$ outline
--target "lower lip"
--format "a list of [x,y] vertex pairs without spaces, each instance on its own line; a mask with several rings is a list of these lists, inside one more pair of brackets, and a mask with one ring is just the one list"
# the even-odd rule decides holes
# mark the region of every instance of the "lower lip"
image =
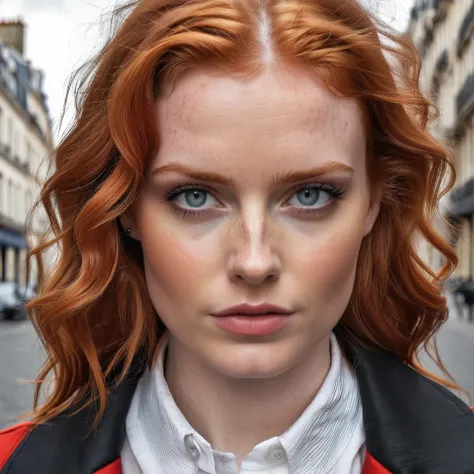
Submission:
[[279,314],[268,314],[266,315],[254,316],[234,315],[215,317],[216,324],[221,328],[231,333],[243,335],[253,335],[257,336],[273,334],[284,328],[289,322],[290,314],[285,315]]

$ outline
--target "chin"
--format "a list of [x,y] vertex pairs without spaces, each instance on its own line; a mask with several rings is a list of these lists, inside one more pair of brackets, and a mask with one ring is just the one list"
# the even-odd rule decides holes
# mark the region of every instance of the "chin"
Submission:
[[249,342],[229,344],[226,348],[222,347],[211,355],[209,362],[217,372],[228,377],[239,379],[264,379],[276,377],[287,371],[297,363],[298,354],[286,347],[281,347],[281,344],[264,342],[256,343]]

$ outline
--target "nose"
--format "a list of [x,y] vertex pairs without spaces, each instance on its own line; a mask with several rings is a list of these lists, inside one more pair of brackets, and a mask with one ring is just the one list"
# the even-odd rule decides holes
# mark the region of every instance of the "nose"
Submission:
[[242,222],[239,230],[234,233],[230,238],[235,245],[232,245],[233,249],[230,256],[228,268],[230,279],[236,281],[244,281],[251,285],[261,285],[262,283],[277,280],[281,272],[281,262],[277,252],[273,249],[269,238],[266,237],[267,232],[265,226],[264,219],[253,218],[253,222]]

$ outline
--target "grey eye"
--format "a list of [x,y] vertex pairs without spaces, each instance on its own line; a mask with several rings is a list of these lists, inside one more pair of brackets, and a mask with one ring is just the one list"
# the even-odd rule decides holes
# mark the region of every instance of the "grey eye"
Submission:
[[291,202],[291,198],[289,202],[290,204],[298,207],[298,205],[307,206],[313,206],[318,203],[317,207],[325,206],[330,199],[330,195],[326,191],[319,189],[315,187],[306,187],[308,188],[301,189],[296,192],[294,196],[296,196],[298,200],[298,203]]
[[[185,207],[188,206],[192,208],[198,208],[204,205],[208,200],[210,198],[215,200],[209,192],[205,190],[199,189],[186,189],[176,196],[176,200],[181,207]],[[184,196],[184,204],[180,199]]]

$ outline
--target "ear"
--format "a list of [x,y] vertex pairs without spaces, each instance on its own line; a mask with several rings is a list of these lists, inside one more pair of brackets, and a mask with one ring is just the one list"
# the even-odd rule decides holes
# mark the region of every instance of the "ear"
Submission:
[[383,192],[381,185],[377,185],[371,190],[370,203],[366,217],[365,221],[364,236],[365,237],[371,232],[379,214]]
[[[121,215],[120,218],[120,223],[123,228],[123,229],[127,236],[132,238],[136,240],[140,240],[139,234],[135,220],[132,213],[128,210],[127,212]],[[126,233],[127,229],[131,229],[129,233]]]

